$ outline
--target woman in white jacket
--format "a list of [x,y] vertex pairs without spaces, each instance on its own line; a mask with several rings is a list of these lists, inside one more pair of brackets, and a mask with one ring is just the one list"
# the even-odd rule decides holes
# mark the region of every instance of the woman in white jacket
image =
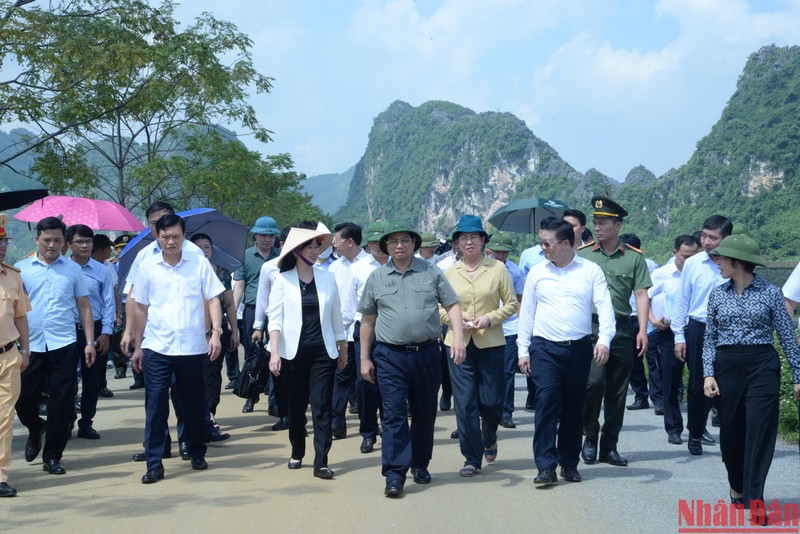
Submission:
[[346,334],[343,324],[338,291],[333,274],[313,268],[321,250],[330,245],[333,236],[328,232],[291,228],[278,261],[279,272],[271,291],[268,312],[268,328],[271,348],[270,369],[273,374],[281,377],[287,397],[289,424],[289,438],[292,449],[288,469],[300,469],[305,452],[305,412],[310,400],[314,433],[314,476],[323,479],[334,478],[334,472],[328,468],[328,455],[332,441],[332,398],[334,375],[337,365],[342,368],[346,362]]

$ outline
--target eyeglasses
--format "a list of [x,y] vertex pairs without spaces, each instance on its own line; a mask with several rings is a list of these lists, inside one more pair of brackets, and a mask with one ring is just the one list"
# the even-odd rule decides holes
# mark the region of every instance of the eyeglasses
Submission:
[[388,239],[387,242],[387,246],[395,247],[399,244],[402,244],[404,247],[410,245],[413,241],[413,239],[406,237],[407,238],[392,239]]
[[544,249],[549,249],[560,243],[565,240],[560,240],[556,241],[551,241],[553,242],[545,241],[541,241],[541,247]]
[[10,239],[8,238],[0,238],[0,247],[5,247],[9,246],[10,242]]
[[332,242],[332,246],[337,247],[347,242],[349,240],[347,239],[343,239],[341,240],[334,238]]
[[72,243],[73,244],[83,247],[92,245],[93,241],[94,240],[88,239],[86,240],[73,240]]

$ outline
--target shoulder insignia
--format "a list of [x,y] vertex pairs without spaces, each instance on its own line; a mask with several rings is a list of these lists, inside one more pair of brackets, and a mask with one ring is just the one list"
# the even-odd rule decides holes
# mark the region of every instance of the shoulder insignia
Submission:
[[594,246],[595,244],[594,240],[580,246],[578,249],[579,250],[585,249],[585,248]]
[[624,248],[626,248],[643,255],[644,254],[642,250],[639,249],[628,244],[624,244]]
[[4,262],[0,262],[2,264],[3,268],[9,269],[18,273],[22,272],[17,268]]

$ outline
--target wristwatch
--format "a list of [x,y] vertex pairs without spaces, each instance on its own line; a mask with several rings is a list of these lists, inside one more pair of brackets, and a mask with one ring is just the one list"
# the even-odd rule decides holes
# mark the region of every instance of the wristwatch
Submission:
[[223,329],[220,327],[216,327],[218,328],[211,328],[210,332],[217,332],[221,335],[223,333]]
[[95,341],[87,341],[86,344],[88,346],[95,347],[97,344],[97,342]]

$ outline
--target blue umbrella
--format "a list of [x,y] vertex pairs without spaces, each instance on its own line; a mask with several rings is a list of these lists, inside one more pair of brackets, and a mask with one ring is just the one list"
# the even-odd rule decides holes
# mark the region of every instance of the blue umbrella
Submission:
[[[205,233],[211,238],[213,246],[213,253],[211,263],[228,270],[233,271],[239,267],[243,261],[248,231],[247,227],[211,208],[197,208],[177,213],[185,220],[187,240],[197,233]],[[129,242],[120,255],[119,262],[119,280],[124,281],[137,254],[155,239],[148,227]]]

